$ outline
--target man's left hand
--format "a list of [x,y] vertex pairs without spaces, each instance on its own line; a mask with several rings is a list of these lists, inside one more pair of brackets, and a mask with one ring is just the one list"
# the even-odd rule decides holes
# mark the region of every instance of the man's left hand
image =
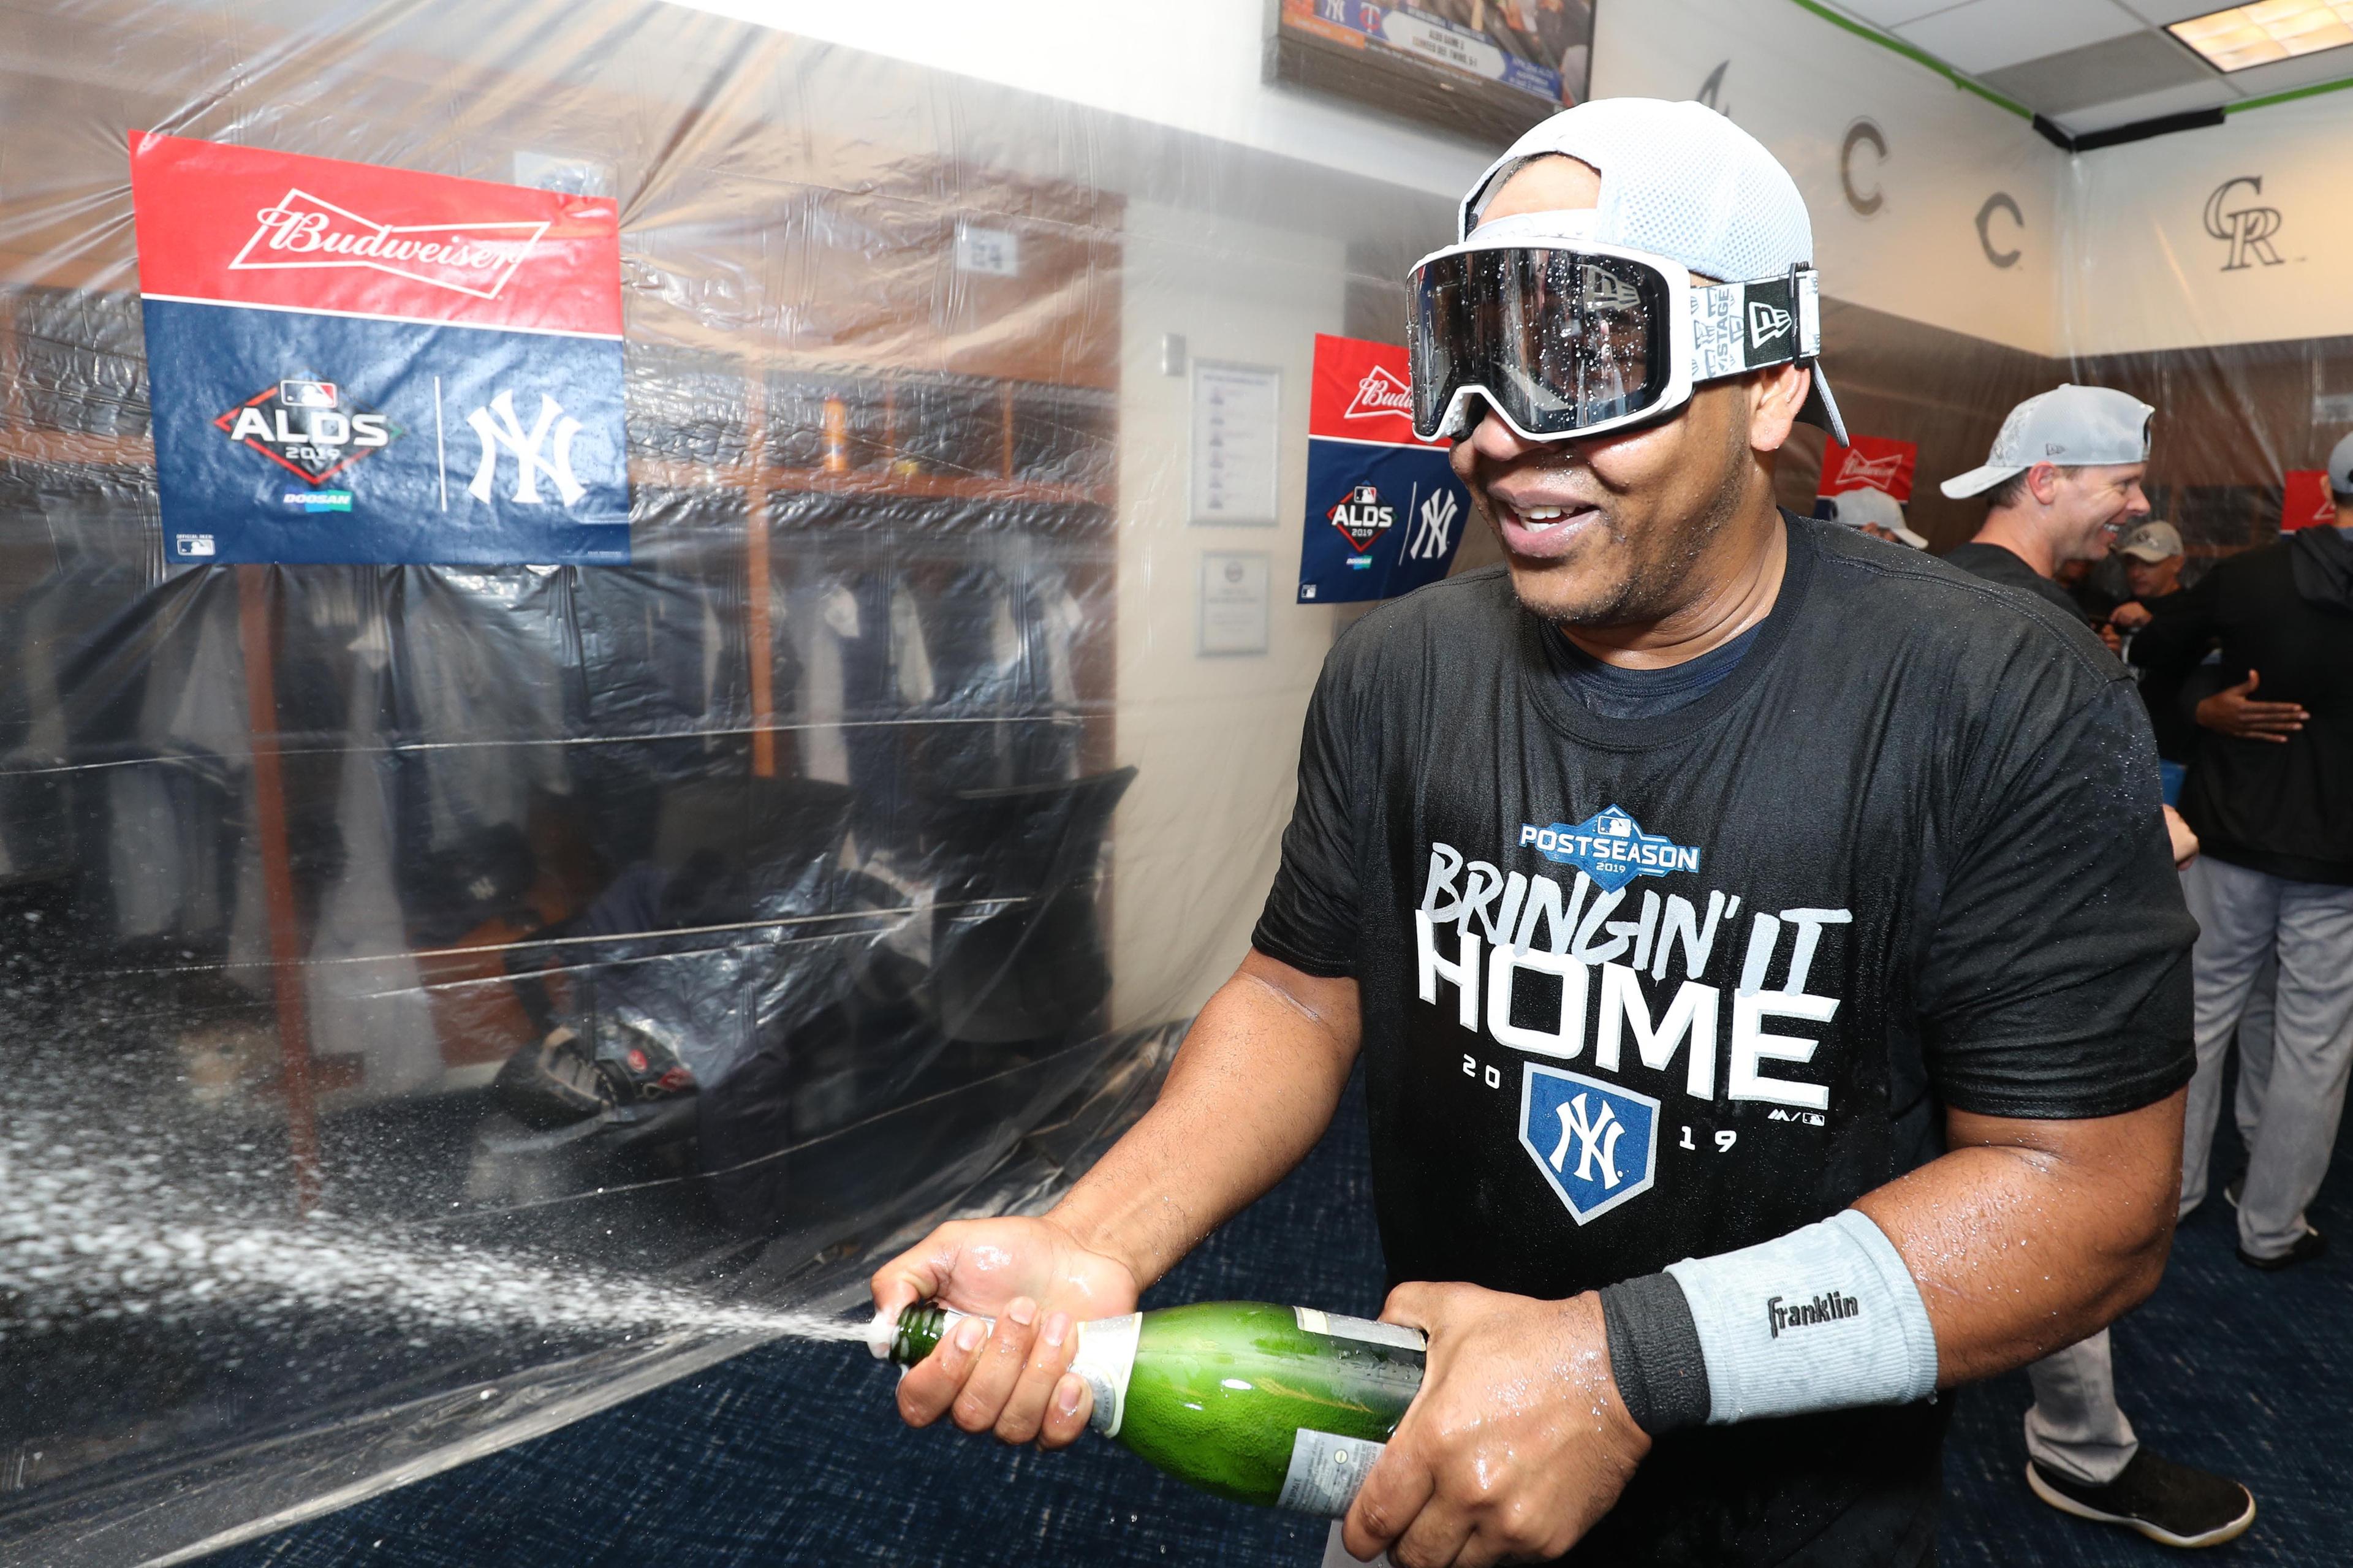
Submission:
[[1613,1505],[1651,1443],[1626,1413],[1611,1374],[1599,1297],[1589,1293],[1564,1301],[1539,1300],[1460,1284],[1400,1285],[1388,1298],[1382,1320],[1420,1328],[1430,1338],[1425,1382],[1345,1518],[1343,1540],[1347,1552],[1366,1562],[1386,1547],[1398,1568],[1477,1568],[1508,1559],[1546,1559],[1566,1552]]

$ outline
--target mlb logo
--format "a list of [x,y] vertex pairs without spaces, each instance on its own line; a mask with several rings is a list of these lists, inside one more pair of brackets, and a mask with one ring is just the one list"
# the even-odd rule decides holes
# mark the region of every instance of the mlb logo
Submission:
[[1624,839],[1632,837],[1634,828],[1632,819],[1621,814],[1614,815],[1605,812],[1597,824],[1604,837]]
[[289,379],[280,382],[280,400],[284,406],[290,409],[332,410],[338,406],[336,384],[318,381]]
[[1580,1226],[1652,1187],[1654,1180],[1660,1101],[1595,1078],[1525,1063],[1518,1134],[1522,1145]]
[[210,534],[182,533],[175,536],[176,552],[185,558],[212,557],[216,552],[215,538]]

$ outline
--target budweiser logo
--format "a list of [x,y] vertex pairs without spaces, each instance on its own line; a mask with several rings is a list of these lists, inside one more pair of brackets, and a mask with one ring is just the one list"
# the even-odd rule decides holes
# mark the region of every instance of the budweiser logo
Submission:
[[1859,450],[1849,448],[1834,482],[1841,489],[1862,485],[1888,490],[1897,480],[1905,454],[1898,452],[1873,458],[1865,457]]
[[1395,416],[1411,418],[1412,398],[1409,385],[1385,367],[1376,366],[1360,380],[1351,403],[1342,417],[1348,419],[1361,419]]
[[364,268],[480,299],[493,300],[547,229],[545,221],[504,221],[396,226],[375,223],[299,189],[290,189],[279,203],[257,214],[258,228],[229,264],[231,270]]

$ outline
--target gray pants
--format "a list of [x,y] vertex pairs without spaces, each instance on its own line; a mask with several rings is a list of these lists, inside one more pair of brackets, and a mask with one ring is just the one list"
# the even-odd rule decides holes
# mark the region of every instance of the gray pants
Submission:
[[2035,1398],[2024,1419],[2025,1441],[2031,1458],[2050,1469],[2087,1485],[2101,1486],[2116,1479],[2137,1452],[2137,1439],[2116,1396],[2108,1331],[2105,1331],[2030,1365],[2028,1370]]
[[2327,1175],[2353,1060],[2353,888],[2287,880],[2202,857],[2184,873],[2185,894],[2201,929],[2194,953],[2197,1069],[2189,1098],[2182,1195],[2185,1211],[2206,1196],[2211,1141],[2221,1110],[2220,1089],[2224,1055],[2268,959],[2276,958],[2277,973],[2267,1062],[2255,1063],[2256,1050],[2245,1053],[2238,1119],[2243,1132],[2253,1121],[2249,1166],[2238,1212],[2239,1246],[2254,1257],[2284,1254],[2305,1232],[2305,1210]]

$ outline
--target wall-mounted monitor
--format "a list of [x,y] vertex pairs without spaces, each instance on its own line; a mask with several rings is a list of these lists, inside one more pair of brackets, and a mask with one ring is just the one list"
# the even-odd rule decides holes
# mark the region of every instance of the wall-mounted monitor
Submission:
[[1593,0],[1271,0],[1272,27],[1267,50],[1266,77],[1484,142],[1505,142],[1549,114],[1583,100],[1587,93],[1593,24]]

